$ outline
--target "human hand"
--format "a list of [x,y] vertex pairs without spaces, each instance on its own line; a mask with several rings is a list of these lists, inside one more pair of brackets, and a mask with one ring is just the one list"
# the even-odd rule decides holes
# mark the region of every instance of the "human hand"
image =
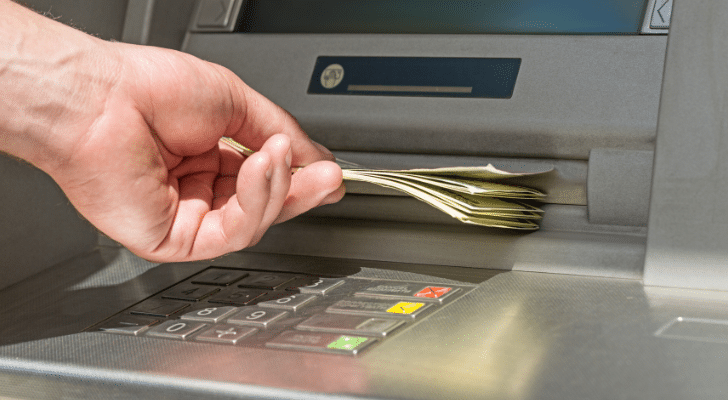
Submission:
[[[334,163],[330,152],[310,141],[290,115],[248,87],[228,70],[178,52],[120,44],[106,44],[112,47],[120,66],[116,82],[108,93],[103,111],[75,146],[67,164],[51,173],[77,209],[102,231],[144,258],[163,261],[210,258],[255,244],[271,224],[289,219],[315,206],[338,201],[343,194],[340,169]],[[223,136],[228,136],[258,151],[247,159],[218,141]],[[291,176],[290,166],[306,166]]]
[[[0,57],[0,87],[5,94],[5,102],[0,101],[0,149],[27,160],[44,170],[58,183],[76,209],[101,231],[142,257],[157,261],[182,261],[211,258],[255,244],[271,224],[287,220],[315,206],[337,201],[344,195],[341,172],[329,151],[311,141],[289,114],[247,86],[229,70],[177,51],[101,41],[1,0],[0,11],[9,16],[9,41],[0,40],[0,55],[7,51],[11,57]],[[226,135],[258,152],[247,158],[218,141]],[[15,55],[13,34],[20,34],[23,45]],[[291,175],[291,165],[305,167]],[[34,24],[42,28],[24,32]],[[24,24],[11,26],[16,19]]]

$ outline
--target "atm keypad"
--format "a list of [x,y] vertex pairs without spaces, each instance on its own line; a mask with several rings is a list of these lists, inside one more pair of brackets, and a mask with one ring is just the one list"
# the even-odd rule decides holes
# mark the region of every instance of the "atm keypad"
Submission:
[[88,330],[135,336],[142,336],[214,344],[290,350],[322,352],[331,354],[356,355],[372,345],[387,339],[432,313],[438,311],[473,288],[466,285],[444,285],[392,280],[377,280],[355,277],[334,278],[283,272],[273,272],[221,267],[210,267],[93,326]]

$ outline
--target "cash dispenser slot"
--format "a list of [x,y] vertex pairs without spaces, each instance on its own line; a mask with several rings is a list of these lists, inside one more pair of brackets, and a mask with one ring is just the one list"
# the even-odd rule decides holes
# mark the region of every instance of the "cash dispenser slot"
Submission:
[[[395,153],[378,153],[335,151],[336,158],[370,168],[394,169],[433,168],[457,166],[484,166],[491,164],[504,170],[512,172],[529,172],[551,170],[550,172],[536,176],[509,178],[507,183],[537,189],[547,194],[543,202],[553,204],[587,205],[586,185],[588,162],[579,160],[527,159],[511,158],[405,154]],[[359,194],[402,195],[400,192],[368,184],[356,182],[347,182],[347,193]]]
[[308,255],[319,255],[401,262],[410,261],[446,265],[616,277],[638,279],[644,255],[647,228],[644,220],[649,202],[649,184],[643,184],[650,176],[652,152],[605,149],[594,149],[588,161],[571,160],[515,159],[349,152],[336,152],[337,157],[360,164],[392,169],[457,165],[485,165],[489,163],[515,171],[541,169],[546,165],[553,167],[552,172],[523,181],[511,183],[534,187],[547,193],[547,197],[537,205],[545,211],[539,231],[527,233],[466,225],[417,200],[395,191],[364,183],[348,182],[346,197],[339,203],[318,208],[280,227],[273,227],[269,234],[253,251]]
[[[456,165],[467,166],[481,166],[492,164],[507,171],[520,172],[553,169],[546,174],[508,179],[508,183],[538,189],[547,195],[539,201],[539,206],[545,206],[557,214],[566,206],[586,207],[588,211],[587,223],[604,227],[613,226],[615,231],[622,231],[627,227],[634,227],[643,233],[646,226],[649,201],[653,152],[644,150],[592,149],[588,161],[571,160],[515,159],[376,153],[336,152],[337,158],[368,167],[390,169],[433,168]],[[367,183],[351,181],[347,184],[347,196],[342,204],[311,210],[314,215],[411,222],[461,224],[451,218],[443,216],[418,202],[412,201],[402,192]],[[566,229],[564,223],[551,225],[552,217],[547,213],[545,230],[558,226],[560,231]],[[589,230],[580,224],[575,230]]]

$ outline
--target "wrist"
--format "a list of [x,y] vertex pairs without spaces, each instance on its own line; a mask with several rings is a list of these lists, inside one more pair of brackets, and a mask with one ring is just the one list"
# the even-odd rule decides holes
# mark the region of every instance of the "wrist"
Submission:
[[94,121],[103,112],[104,100],[115,84],[116,74],[114,70],[113,53],[110,44],[37,14],[11,2],[0,0],[0,50],[0,110],[0,150],[21,158],[35,165],[49,174],[67,161],[76,146]]

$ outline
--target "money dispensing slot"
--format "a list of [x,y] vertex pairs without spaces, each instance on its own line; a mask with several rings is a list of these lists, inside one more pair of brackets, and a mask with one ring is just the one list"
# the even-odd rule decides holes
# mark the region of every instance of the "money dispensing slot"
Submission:
[[[541,219],[542,210],[527,201],[540,199],[544,197],[543,193],[535,189],[504,183],[509,178],[533,176],[551,171],[551,167],[540,171],[522,172],[511,172],[498,169],[492,165],[468,167],[420,168],[401,170],[371,169],[345,160],[337,159],[337,163],[342,167],[344,180],[365,182],[396,190],[411,196],[441,211],[462,222],[477,225],[493,227],[526,230],[538,229],[537,221]],[[224,137],[220,141],[245,155],[252,155],[253,151],[230,138]]]

